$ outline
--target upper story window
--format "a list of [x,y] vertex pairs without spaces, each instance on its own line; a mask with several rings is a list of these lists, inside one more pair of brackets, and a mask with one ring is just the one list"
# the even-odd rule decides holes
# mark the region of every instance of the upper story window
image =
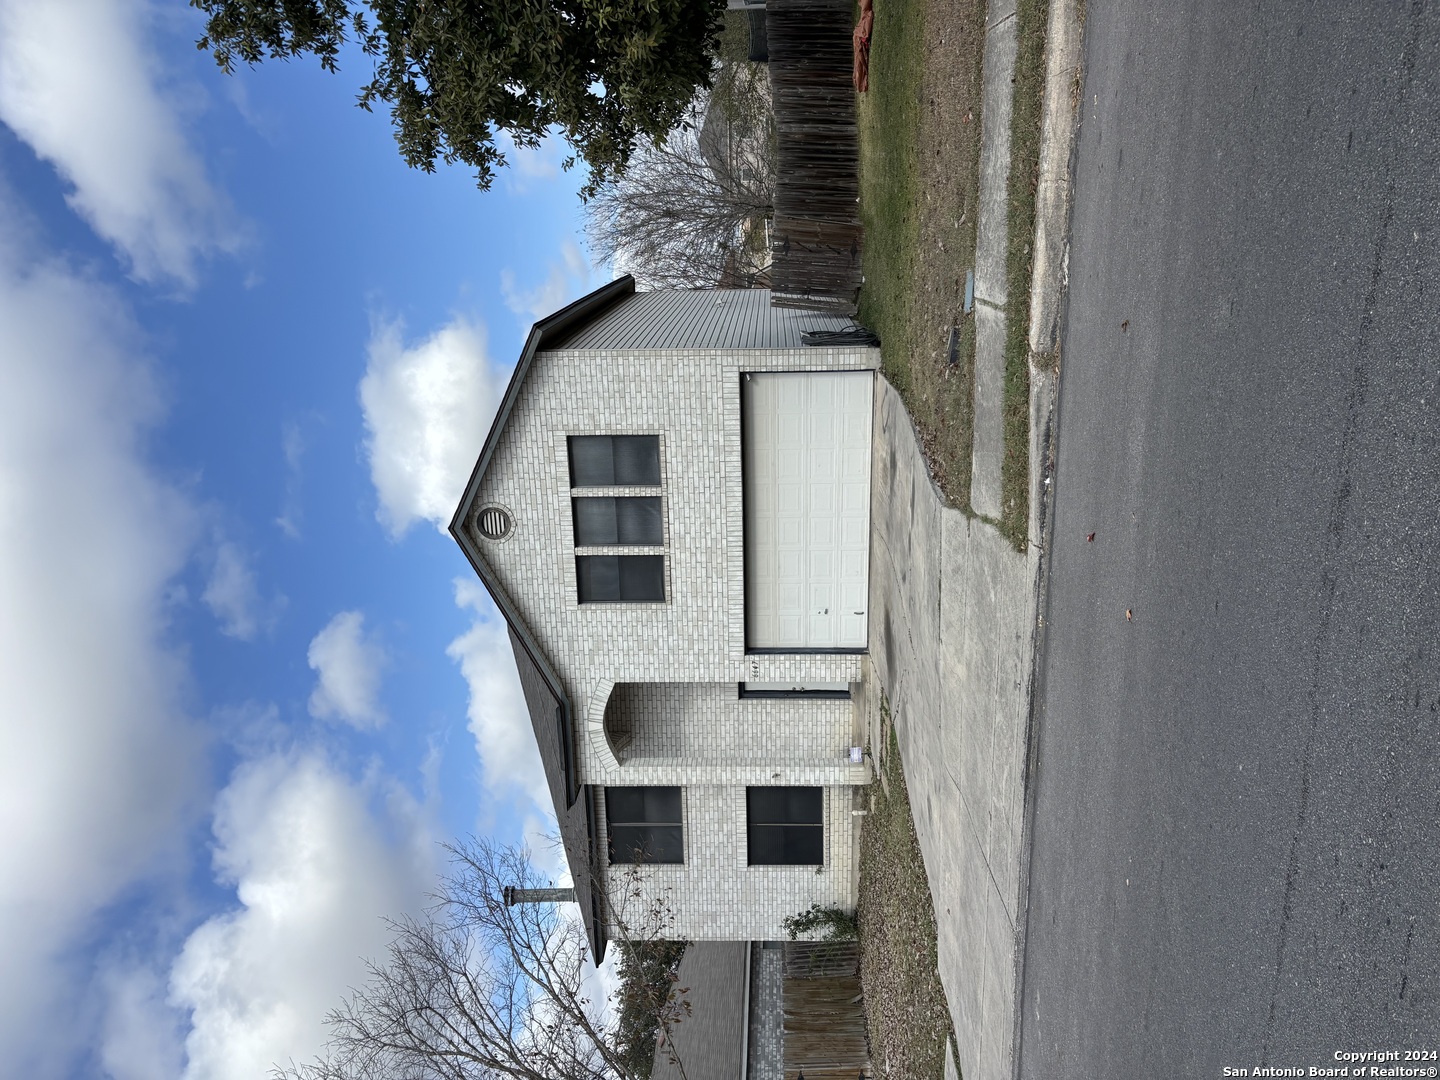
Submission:
[[661,602],[665,600],[664,575],[664,557],[660,555],[577,555],[576,560],[579,603]]
[[818,787],[749,787],[747,791],[747,832],[748,864],[753,865],[822,865],[824,860],[823,789]]
[[664,544],[661,497],[581,497],[572,499],[575,546],[645,546],[660,547]]
[[593,487],[657,487],[661,485],[659,439],[658,435],[588,435],[570,437],[568,441],[571,484],[572,488]]
[[[657,488],[661,486],[660,439],[659,435],[569,435],[568,448],[578,603],[663,603],[666,599],[663,495],[590,494],[584,489]],[[613,551],[616,547],[641,549],[632,554]]]
[[609,863],[613,865],[640,863],[683,863],[683,841],[681,791],[680,787],[606,787],[605,792]]

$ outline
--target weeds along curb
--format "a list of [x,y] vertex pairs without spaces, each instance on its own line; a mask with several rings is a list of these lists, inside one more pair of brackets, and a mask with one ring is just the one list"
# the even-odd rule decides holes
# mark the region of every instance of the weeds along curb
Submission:
[[1023,790],[1021,857],[1017,902],[1013,1024],[1011,1054],[1012,1076],[1017,1080],[1022,1076],[1025,954],[1028,924],[1030,868],[1038,761],[1039,702],[1045,645],[1050,545],[1053,528],[1054,476],[1059,425],[1060,341],[1067,299],[1069,238],[1075,158],[1082,94],[1082,50],[1085,0],[1051,0],[1047,28],[1045,95],[1043,106],[1028,337],[1031,424],[1029,501],[1031,550],[1035,553],[1036,624],[1033,631]]

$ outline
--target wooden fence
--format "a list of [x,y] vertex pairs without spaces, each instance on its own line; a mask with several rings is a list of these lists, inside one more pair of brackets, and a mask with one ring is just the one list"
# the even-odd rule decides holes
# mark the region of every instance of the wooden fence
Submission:
[[853,0],[768,0],[766,14],[770,80],[778,143],[777,175],[772,236],[772,303],[777,306],[815,308],[853,315],[861,281],[860,254],[863,234],[859,217],[858,142],[853,84]]
[[783,1066],[785,1080],[797,1080],[802,1071],[806,1080],[856,1080],[856,1076],[871,1074],[858,968],[858,947],[853,943],[800,943],[785,944],[785,976],[783,984]]

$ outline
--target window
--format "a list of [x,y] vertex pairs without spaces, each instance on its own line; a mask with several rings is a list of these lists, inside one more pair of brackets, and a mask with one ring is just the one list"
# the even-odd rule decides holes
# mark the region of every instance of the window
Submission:
[[661,547],[663,542],[661,499],[657,497],[588,497],[572,499],[575,546],[611,546],[616,545]]
[[641,862],[674,864],[683,863],[683,844],[681,814],[681,789],[677,787],[607,787],[605,791],[609,857],[611,866]]
[[849,683],[775,683],[741,682],[739,686],[739,697],[757,699],[804,699],[827,700],[848,700],[851,696]]
[[661,485],[660,470],[659,437],[655,435],[592,435],[568,437],[571,487],[657,487]]
[[665,598],[663,555],[624,556],[609,555],[578,555],[576,561],[579,603],[663,602]]
[[[666,598],[665,582],[663,504],[662,495],[631,495],[582,494],[576,489],[661,486],[659,435],[587,435],[567,437],[568,448],[578,603],[664,603]],[[648,548],[652,551],[632,555],[603,550],[618,547]]]
[[753,787],[747,789],[747,825],[748,861],[750,865],[821,865],[823,861],[823,789],[816,787]]

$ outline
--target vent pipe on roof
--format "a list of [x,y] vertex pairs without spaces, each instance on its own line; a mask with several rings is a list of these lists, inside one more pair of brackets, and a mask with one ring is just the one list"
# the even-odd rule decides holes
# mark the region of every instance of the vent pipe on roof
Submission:
[[528,903],[555,903],[574,902],[576,897],[574,888],[522,888],[514,886],[506,886],[503,891],[504,899],[507,906]]

